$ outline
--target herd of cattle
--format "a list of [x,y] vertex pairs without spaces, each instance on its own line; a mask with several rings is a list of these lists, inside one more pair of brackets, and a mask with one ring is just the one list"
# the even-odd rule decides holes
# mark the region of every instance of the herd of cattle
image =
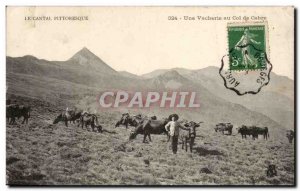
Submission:
[[[115,128],[121,125],[126,127],[131,126],[136,127],[130,132],[129,140],[134,139],[138,134],[142,134],[144,137],[142,142],[146,142],[147,136],[150,142],[151,140],[151,134],[164,134],[168,135],[168,131],[165,129],[165,125],[172,119],[169,118],[159,119],[155,116],[150,117],[139,115],[135,115],[131,116],[127,113],[121,115],[121,119],[116,122]],[[68,123],[72,123],[82,127],[82,129],[91,127],[92,131],[102,132],[103,130],[101,125],[99,124],[97,115],[86,112],[74,110],[68,110],[61,113],[54,119],[53,124],[57,124],[59,122],[64,122],[67,127]],[[6,116],[8,124],[12,125],[16,123],[16,118],[23,118],[22,125],[25,121],[27,125],[30,116],[31,108],[28,106],[13,104],[7,101],[6,112]],[[187,150],[188,143],[191,151],[196,137],[196,128],[199,127],[202,122],[197,123],[193,121],[183,120],[179,122],[189,129],[188,131],[183,130],[180,134],[180,138],[182,143],[182,149],[185,145],[185,150]],[[248,126],[243,125],[237,128],[238,133],[242,134],[242,139],[252,135],[252,139],[257,139],[259,135],[263,135],[264,139],[268,140],[269,136],[269,131],[267,127]],[[217,123],[214,129],[217,132],[222,132],[223,135],[226,130],[228,133],[228,135],[232,135],[233,125],[230,123]],[[286,136],[291,144],[293,140],[295,135],[294,130],[287,130]],[[169,142],[169,135],[168,140]]]
[[[16,118],[20,118],[23,117],[22,125],[24,122],[28,123],[28,119],[30,118],[30,114],[31,110],[30,106],[27,106],[15,104],[7,104],[6,109],[6,117],[9,124],[13,124],[16,123]],[[8,101],[7,103],[9,103]]]
[[78,128],[80,125],[84,130],[84,126],[87,130],[89,126],[93,129],[91,130],[94,131],[97,129],[98,132],[102,132],[102,127],[98,122],[98,118],[96,114],[93,114],[86,112],[74,110],[68,110],[59,114],[54,120],[53,124],[57,124],[59,122],[64,122],[66,127],[68,127],[68,122],[72,122],[73,124],[77,123],[78,125],[77,124]]
[[[120,120],[116,123],[115,127],[119,127],[120,125],[124,125],[127,129],[129,125],[135,127],[133,131],[131,131],[129,138],[129,140],[135,139],[138,134],[142,134],[144,136],[143,141],[144,144],[146,141],[147,136],[150,142],[151,140],[151,134],[166,134],[168,138],[167,142],[171,139],[165,127],[167,123],[171,120],[171,117],[158,120],[156,116],[149,117],[140,115],[141,114],[137,115],[131,116],[127,113],[124,114],[122,114],[122,116]],[[188,150],[188,144],[191,152],[192,152],[193,147],[196,136],[196,128],[199,127],[202,122],[197,123],[193,121],[187,122],[189,121],[184,120],[180,122],[189,130],[186,130],[180,133],[179,138],[181,140],[182,146],[183,149]]]

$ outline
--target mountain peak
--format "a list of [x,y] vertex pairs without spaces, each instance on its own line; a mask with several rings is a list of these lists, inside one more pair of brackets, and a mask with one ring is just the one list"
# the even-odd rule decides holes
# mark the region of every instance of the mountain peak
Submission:
[[169,70],[171,71],[168,71],[156,77],[153,78],[156,79],[157,79],[161,81],[165,81],[174,80],[179,82],[183,82],[187,81],[187,79],[181,75],[178,71],[174,70]]
[[75,64],[90,68],[91,69],[92,69],[95,71],[101,71],[105,73],[112,73],[117,74],[117,72],[109,66],[97,56],[88,49],[89,48],[84,47],[80,50],[73,56],[68,60],[68,62],[74,65]]
[[88,53],[92,53],[88,48],[84,47],[78,52]]
[[70,60],[78,59],[78,58],[93,59],[97,58],[99,59],[101,58],[99,58],[93,53],[88,49],[88,48],[84,47],[74,55]]
[[184,77],[177,71],[173,69],[168,71],[167,71],[155,77],[151,78],[151,82],[154,87],[158,88],[177,89],[183,87],[188,87],[186,86],[188,83],[188,79],[187,79]]
[[172,78],[176,77],[181,76],[178,71],[171,69],[173,70],[168,71],[163,74],[159,75],[161,76],[168,77],[168,78]]

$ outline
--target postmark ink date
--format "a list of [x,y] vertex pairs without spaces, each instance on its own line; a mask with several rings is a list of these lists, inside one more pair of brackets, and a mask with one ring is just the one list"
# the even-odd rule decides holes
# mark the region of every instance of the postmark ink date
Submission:
[[232,71],[227,71],[225,72],[224,72],[226,80],[227,78],[228,83],[234,86],[235,87],[237,87],[240,83],[233,75],[231,72]]

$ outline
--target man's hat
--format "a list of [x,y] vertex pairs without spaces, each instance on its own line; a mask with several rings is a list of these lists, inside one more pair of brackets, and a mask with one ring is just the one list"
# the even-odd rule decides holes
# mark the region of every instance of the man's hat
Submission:
[[172,120],[173,117],[175,117],[176,122],[179,118],[180,117],[176,114],[172,114],[169,116],[169,120]]

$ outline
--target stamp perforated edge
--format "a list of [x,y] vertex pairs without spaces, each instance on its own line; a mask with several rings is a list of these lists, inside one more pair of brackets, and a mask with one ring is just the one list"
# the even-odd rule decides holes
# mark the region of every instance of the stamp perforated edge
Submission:
[[[228,56],[229,55],[230,47],[229,49],[229,44],[228,29],[229,27],[246,26],[255,26],[264,25],[265,29],[265,34],[266,50],[265,55],[268,59],[268,62],[271,62],[270,58],[270,54],[269,37],[269,31],[268,22],[266,21],[261,21],[259,22],[228,22],[226,28],[227,51]],[[237,73],[241,72],[250,71],[259,71],[262,69],[251,69],[247,70],[232,70]],[[228,64],[229,62],[229,56],[227,62]]]

